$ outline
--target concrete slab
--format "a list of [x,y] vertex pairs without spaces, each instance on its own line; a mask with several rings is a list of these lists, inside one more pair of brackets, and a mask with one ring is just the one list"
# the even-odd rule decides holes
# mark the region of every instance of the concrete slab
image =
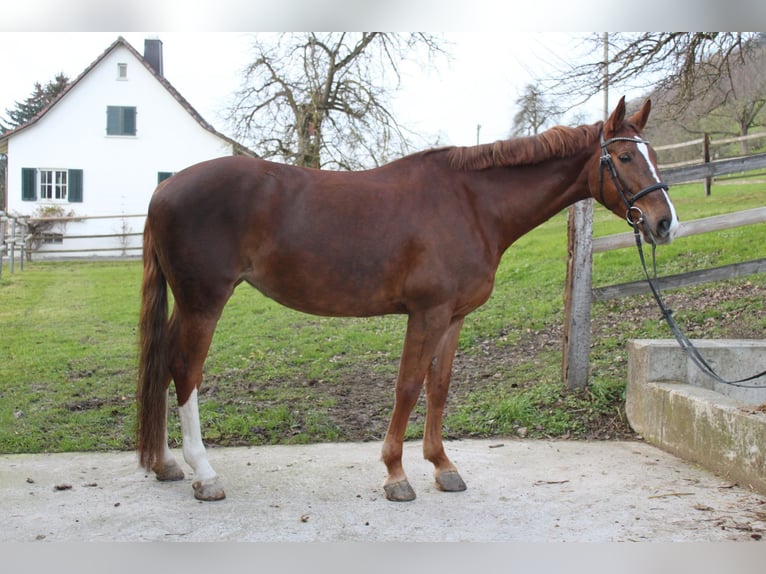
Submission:
[[226,483],[227,499],[205,504],[192,499],[191,476],[177,483],[161,483],[138,468],[134,452],[0,455],[0,541],[263,541],[683,541],[761,540],[766,534],[766,497],[723,481],[706,470],[668,454],[644,442],[541,441],[508,439],[452,441],[446,447],[469,486],[463,493],[442,493],[433,486],[430,464],[421,458],[419,441],[405,444],[405,466],[419,498],[410,503],[387,502],[381,489],[385,469],[379,459],[380,443],[336,444],[210,449],[210,459]]
[[[702,372],[691,360],[675,339],[629,341],[629,380],[638,381],[683,383],[704,389],[708,389],[748,405],[761,405],[766,403],[766,377],[752,382],[763,386],[759,388],[742,388],[719,383]],[[742,340],[721,339],[717,340],[692,340],[694,344],[711,367],[724,379],[736,380],[748,377],[766,369],[766,340]]]
[[[637,340],[629,342],[629,355],[626,412],[632,428],[649,442],[675,455],[701,465],[731,481],[766,494],[766,414],[762,405],[766,405],[766,385],[759,389],[743,389],[718,383],[703,374],[688,358],[675,340]],[[719,341],[694,341],[710,365],[726,379],[743,378],[761,370],[766,356],[766,341]]]

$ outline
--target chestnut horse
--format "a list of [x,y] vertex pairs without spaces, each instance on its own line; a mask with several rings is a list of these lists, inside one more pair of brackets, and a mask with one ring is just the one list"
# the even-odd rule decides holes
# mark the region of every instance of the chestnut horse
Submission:
[[[485,302],[492,292],[496,270],[504,252],[514,241],[576,201],[593,197],[616,214],[637,224],[648,243],[669,243],[679,222],[657,171],[655,154],[640,136],[649,116],[650,102],[626,119],[624,97],[606,122],[572,128],[558,126],[538,135],[471,147],[451,147],[420,152],[364,172],[336,172],[308,169],[242,157],[220,158],[194,165],[166,180],[153,194],[144,231],[137,440],[140,463],[160,480],[178,480],[185,475],[167,445],[168,386],[173,379],[179,409],[183,457],[194,471],[193,494],[200,500],[216,500],[226,496],[202,443],[197,394],[203,380],[203,366],[220,314],[236,286],[245,281],[280,304],[308,313],[336,317],[405,314],[408,318],[391,419],[382,447],[382,459],[388,471],[383,490],[389,500],[411,500],[416,497],[401,463],[406,423],[425,381],[427,412],[422,446],[424,457],[434,465],[435,484],[444,491],[462,491],[466,486],[442,447],[441,426],[454,355],[465,316]],[[174,297],[174,307],[168,320],[168,285]]]

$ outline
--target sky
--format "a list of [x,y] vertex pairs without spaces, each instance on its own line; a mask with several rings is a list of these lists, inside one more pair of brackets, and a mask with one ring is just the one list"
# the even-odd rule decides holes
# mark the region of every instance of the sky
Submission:
[[[415,65],[406,65],[401,87],[394,100],[395,115],[399,124],[422,137],[415,147],[426,147],[438,141],[439,145],[474,145],[478,140],[483,143],[508,138],[516,110],[514,102],[535,76],[561,65],[574,49],[581,47],[586,34],[553,32],[544,33],[520,32],[510,35],[479,32],[450,32],[439,34],[451,59],[441,61],[436,69]],[[241,82],[242,69],[249,61],[253,34],[238,32],[132,32],[0,32],[0,115],[33,92],[34,82],[46,83],[61,71],[73,80],[121,35],[139,52],[143,54],[144,38],[159,38],[163,43],[165,77],[217,130],[233,136],[225,120],[227,106]],[[578,110],[589,123],[601,119],[603,103],[598,99]]]
[[[385,0],[131,0],[26,0],[5,3],[0,20],[0,115],[31,93],[35,82],[46,83],[61,71],[73,80],[121,34],[142,54],[145,37],[159,37],[163,42],[165,78],[219,131],[233,136],[224,119],[229,100],[240,85],[241,71],[248,61],[251,30],[440,30],[453,59],[433,72],[415,66],[402,78],[402,89],[395,97],[394,114],[400,125],[421,135],[415,146],[476,144],[478,131],[481,144],[509,137],[517,98],[531,81],[575,61],[582,50],[582,39],[591,33],[570,30],[762,30],[766,28],[766,4],[761,0],[647,0],[606,4],[588,0]],[[603,101],[599,95],[560,120],[572,125],[574,112],[587,124],[603,118]],[[622,94],[634,99],[641,91],[611,90],[611,107]]]

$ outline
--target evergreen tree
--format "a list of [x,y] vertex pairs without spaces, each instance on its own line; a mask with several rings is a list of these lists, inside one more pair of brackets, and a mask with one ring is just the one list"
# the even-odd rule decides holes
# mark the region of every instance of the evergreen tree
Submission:
[[14,129],[28,122],[47,106],[53,100],[69,86],[69,78],[62,73],[58,73],[54,79],[43,85],[38,82],[35,83],[32,93],[23,101],[15,103],[13,108],[4,110],[8,118],[6,122],[0,122],[0,133]]
[[[32,93],[22,102],[15,102],[14,108],[5,110],[7,121],[0,121],[0,134],[4,133],[25,124],[33,118],[69,86],[69,78],[60,72],[44,86],[36,82]],[[4,154],[0,154],[0,210],[4,210],[6,205],[5,174],[7,167],[7,158]]]

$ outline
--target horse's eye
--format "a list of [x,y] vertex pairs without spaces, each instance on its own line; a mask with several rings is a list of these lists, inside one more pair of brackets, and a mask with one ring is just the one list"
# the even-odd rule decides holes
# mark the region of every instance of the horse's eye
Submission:
[[622,154],[619,156],[619,160],[623,163],[627,163],[631,161],[631,156],[628,154]]

